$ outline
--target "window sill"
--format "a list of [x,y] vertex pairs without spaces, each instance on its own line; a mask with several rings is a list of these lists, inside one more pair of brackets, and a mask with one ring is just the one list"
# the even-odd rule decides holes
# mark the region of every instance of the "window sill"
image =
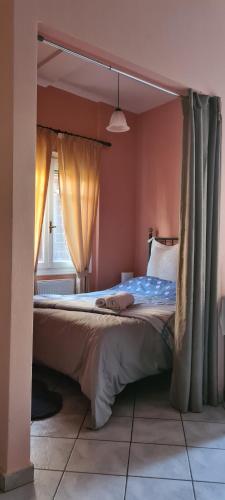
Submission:
[[38,270],[36,275],[36,279],[46,279],[63,278],[67,277],[67,278],[71,277],[70,278],[76,275],[75,269],[67,267],[68,268],[58,268],[40,269]]

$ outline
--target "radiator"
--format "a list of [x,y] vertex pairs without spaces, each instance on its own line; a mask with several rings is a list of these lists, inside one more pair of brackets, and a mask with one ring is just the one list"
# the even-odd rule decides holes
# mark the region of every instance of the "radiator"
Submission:
[[69,279],[65,279],[45,280],[38,280],[37,283],[37,293],[41,295],[48,294],[63,294],[61,295],[74,294],[75,292],[75,281],[74,277]]

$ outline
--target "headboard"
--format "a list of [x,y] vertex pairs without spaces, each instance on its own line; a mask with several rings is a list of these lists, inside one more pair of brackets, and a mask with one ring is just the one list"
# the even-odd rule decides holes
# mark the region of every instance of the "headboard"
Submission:
[[177,243],[178,241],[178,237],[173,236],[171,237],[164,237],[162,236],[158,237],[157,234],[157,230],[156,232],[153,228],[149,228],[148,233],[149,231],[149,237],[148,241],[149,245],[149,257],[150,259],[151,252],[152,238],[154,237],[156,241],[160,242],[162,244],[166,245],[171,246]]

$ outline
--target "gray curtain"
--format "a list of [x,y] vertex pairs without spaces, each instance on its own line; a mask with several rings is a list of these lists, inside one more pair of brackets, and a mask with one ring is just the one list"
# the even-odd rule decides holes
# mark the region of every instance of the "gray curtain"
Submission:
[[217,279],[220,191],[221,147],[221,104],[219,98],[202,95],[190,91],[188,96],[183,98],[184,131],[183,136],[183,158],[181,182],[180,241],[180,252],[177,293],[177,307],[175,323],[175,338],[174,363],[171,386],[171,403],[178,409],[184,412],[189,411],[201,412],[204,403],[216,405],[218,401],[218,359],[217,294]]

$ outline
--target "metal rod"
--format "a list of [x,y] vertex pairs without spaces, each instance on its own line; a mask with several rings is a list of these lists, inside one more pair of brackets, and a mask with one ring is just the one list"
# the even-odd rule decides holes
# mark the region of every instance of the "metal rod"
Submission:
[[99,66],[103,67],[107,69],[110,69],[110,66],[107,65],[98,61],[93,58],[86,56],[76,51],[69,49],[65,47],[60,44],[58,44],[47,39],[43,36],[42,35],[38,35],[38,41],[41,42],[58,49],[70,55],[75,56],[81,59]]
[[96,59],[82,54],[74,50],[66,48],[62,45],[47,39],[43,35],[38,35],[38,41],[46,44],[62,51],[68,54],[79,58],[83,60],[94,64],[101,67],[117,73],[124,76],[150,87],[173,96],[178,97],[182,96],[178,93],[162,86],[151,82],[147,80],[143,79],[131,74],[117,68],[113,66],[103,63]]
[[37,124],[38,127],[44,128],[48,130],[50,130],[57,134],[63,134],[72,136],[84,139],[89,141],[96,142],[106,147],[111,147],[112,145],[111,143],[106,141],[88,137],[70,132],[57,129],[50,127],[45,126],[43,125]]
[[155,89],[173,96],[178,97],[182,97],[181,94],[178,93],[170,90],[166,88],[143,79],[126,72],[123,71],[113,67],[110,67],[110,70],[114,72],[118,73],[133,80]]

